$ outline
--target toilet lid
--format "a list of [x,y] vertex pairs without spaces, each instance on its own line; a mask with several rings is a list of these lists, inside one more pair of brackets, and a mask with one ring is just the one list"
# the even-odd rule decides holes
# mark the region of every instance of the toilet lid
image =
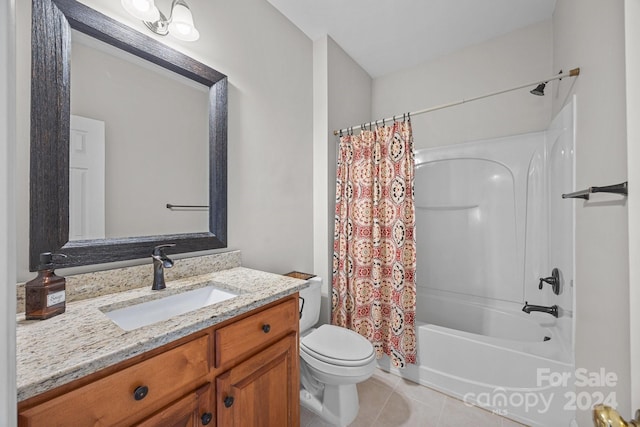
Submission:
[[354,366],[368,363],[373,357],[374,350],[372,344],[362,336],[355,332],[348,329],[332,325],[323,325],[302,339],[300,344],[301,350],[318,358],[319,359],[329,363],[340,364],[347,366]]

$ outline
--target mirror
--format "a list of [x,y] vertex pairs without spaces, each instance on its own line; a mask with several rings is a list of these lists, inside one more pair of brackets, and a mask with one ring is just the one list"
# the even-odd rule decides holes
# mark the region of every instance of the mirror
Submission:
[[[37,270],[41,252],[61,252],[68,258],[56,258],[54,267],[59,268],[111,262],[148,257],[154,245],[166,243],[177,243],[168,253],[182,253],[226,247],[226,170],[227,78],[221,73],[74,0],[34,0],[32,12],[31,159],[30,205],[30,271]],[[160,226],[143,229],[127,229],[105,234],[105,238],[96,238],[89,233],[87,238],[69,238],[70,185],[77,187],[70,178],[70,144],[73,144],[70,128],[71,106],[71,39],[72,30],[118,49],[124,55],[132,55],[149,63],[174,80],[183,80],[205,93],[204,110],[208,110],[202,144],[208,145],[208,188],[203,194],[209,199],[204,202],[174,200],[166,193],[160,210],[143,205],[140,223],[152,222],[162,214],[172,214],[165,204],[183,204],[208,207],[208,231],[166,231]],[[168,176],[170,171],[152,161],[138,161],[139,172],[150,180],[157,176]],[[112,192],[105,200],[107,209],[124,210],[127,198]],[[182,212],[172,213],[204,214],[197,208]],[[165,120],[160,118],[161,126],[172,126]],[[180,195],[179,190],[167,193]],[[164,224],[166,220],[158,220],[158,224]],[[152,188],[152,181],[145,185]]]
[[[208,134],[209,88],[72,29],[70,96],[71,121],[70,126],[69,239],[74,240],[201,232],[208,230]],[[167,208],[166,204],[186,206],[204,206],[188,208]]]

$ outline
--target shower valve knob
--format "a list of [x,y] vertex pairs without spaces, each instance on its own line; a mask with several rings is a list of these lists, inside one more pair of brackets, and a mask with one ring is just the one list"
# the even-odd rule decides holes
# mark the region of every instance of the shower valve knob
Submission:
[[539,278],[539,289],[542,290],[543,288],[543,284],[546,283],[550,284],[555,295],[559,295],[560,291],[560,277],[558,268],[553,268],[551,277],[543,278]]

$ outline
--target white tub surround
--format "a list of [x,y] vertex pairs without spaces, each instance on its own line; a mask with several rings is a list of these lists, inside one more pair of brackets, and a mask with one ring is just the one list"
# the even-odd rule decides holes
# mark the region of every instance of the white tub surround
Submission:
[[[150,286],[69,303],[65,313],[45,321],[25,321],[23,313],[17,316],[17,372],[18,402],[31,397],[186,336],[294,293],[307,286],[307,282],[298,279],[239,267],[167,282],[167,288],[163,291],[152,291]],[[103,313],[104,308],[109,310],[201,286],[212,281],[217,286],[234,290],[239,295],[235,298],[127,332],[120,328]]]
[[[574,375],[573,329],[574,223],[573,202],[561,199],[561,194],[574,190],[574,101],[561,112],[546,131],[417,151],[415,184],[417,249],[417,306],[416,313],[419,365],[413,365],[404,370],[392,370],[400,375],[521,422],[536,426],[569,426],[574,416],[566,393],[573,392],[573,380],[558,384],[549,381],[549,375]],[[558,296],[547,283],[539,290],[539,278],[550,276],[553,268],[560,270],[561,288]],[[541,312],[524,313],[521,308],[527,303],[547,307],[558,305],[559,318]],[[389,371],[388,360],[382,359],[381,366]]]

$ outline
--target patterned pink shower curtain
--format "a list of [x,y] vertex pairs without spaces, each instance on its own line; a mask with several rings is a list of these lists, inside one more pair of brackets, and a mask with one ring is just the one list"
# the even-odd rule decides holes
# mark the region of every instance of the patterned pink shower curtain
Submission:
[[372,342],[379,359],[385,352],[396,367],[404,367],[408,363],[416,363],[415,312],[415,272],[416,266],[414,202],[414,160],[411,121],[396,122],[391,126],[381,126],[372,131],[363,131],[358,135],[347,135],[340,138],[337,172],[333,269],[332,316],[333,324],[349,328],[359,333]]

